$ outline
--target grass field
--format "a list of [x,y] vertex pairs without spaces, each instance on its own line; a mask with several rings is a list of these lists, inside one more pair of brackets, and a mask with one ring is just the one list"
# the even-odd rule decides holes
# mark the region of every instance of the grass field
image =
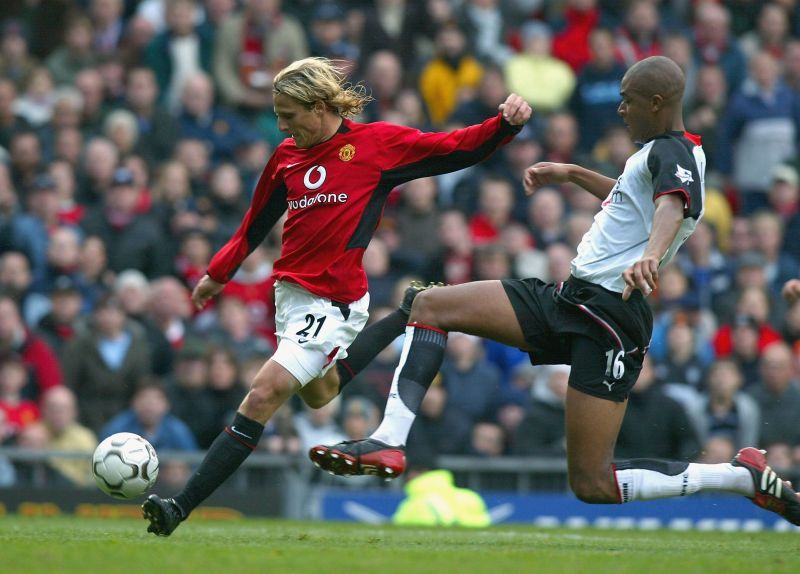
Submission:
[[273,520],[195,521],[185,524],[169,538],[158,538],[145,533],[145,521],[74,518],[28,518],[0,516],[0,570],[3,574],[186,573],[208,574],[265,573],[315,574],[367,572],[385,574],[538,573],[663,573],[677,574],[800,573],[800,535],[796,533],[728,533],[653,531],[571,530],[536,529],[522,526],[492,528],[484,530],[414,529],[317,522],[307,523]]

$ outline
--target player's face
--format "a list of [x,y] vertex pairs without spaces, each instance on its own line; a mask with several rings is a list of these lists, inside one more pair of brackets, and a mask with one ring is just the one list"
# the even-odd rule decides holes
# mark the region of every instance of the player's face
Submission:
[[628,129],[633,140],[643,142],[652,137],[652,121],[651,104],[650,99],[643,96],[637,90],[633,89],[627,77],[624,77],[621,83],[620,93],[622,100],[618,107],[618,113],[622,118]]
[[300,148],[308,148],[320,142],[324,138],[323,123],[323,114],[318,112],[314,108],[310,109],[304,104],[287,95],[278,93],[274,98],[274,110],[278,118],[278,126],[279,130],[292,136],[295,140],[296,146]]

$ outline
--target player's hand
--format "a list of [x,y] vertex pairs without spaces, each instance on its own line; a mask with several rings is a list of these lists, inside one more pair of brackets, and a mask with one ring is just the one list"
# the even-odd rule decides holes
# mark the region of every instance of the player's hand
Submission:
[[523,98],[515,94],[510,94],[504,103],[499,105],[499,109],[502,113],[504,119],[510,124],[515,126],[525,124],[530,118],[532,114],[532,108]]
[[634,290],[639,289],[646,298],[657,286],[659,260],[653,256],[645,256],[625,270],[622,275],[626,285],[622,294],[622,298],[625,302],[629,299]]
[[539,162],[528,168],[525,171],[523,179],[524,188],[527,195],[533,194],[537,188],[548,185],[567,183],[569,180],[569,164],[565,164],[548,162]]
[[195,287],[192,293],[192,302],[198,310],[202,310],[206,303],[213,297],[221,292],[225,285],[214,280],[209,275],[204,275]]
[[793,304],[800,299],[800,279],[791,279],[785,283],[782,290],[782,294],[787,303]]

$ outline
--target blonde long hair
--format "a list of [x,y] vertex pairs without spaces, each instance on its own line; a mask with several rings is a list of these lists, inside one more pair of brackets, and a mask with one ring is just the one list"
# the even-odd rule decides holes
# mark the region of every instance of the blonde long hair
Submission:
[[273,93],[286,95],[310,107],[317,101],[321,101],[330,109],[342,117],[351,117],[360,113],[366,104],[373,99],[367,92],[365,87],[360,84],[353,85],[346,82],[346,76],[336,65],[334,61],[319,57],[309,57],[292,63],[277,74],[273,82]]

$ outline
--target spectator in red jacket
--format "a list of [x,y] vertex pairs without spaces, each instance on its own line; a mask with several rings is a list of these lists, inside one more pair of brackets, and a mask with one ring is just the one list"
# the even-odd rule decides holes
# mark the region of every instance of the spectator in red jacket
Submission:
[[12,298],[6,295],[0,295],[0,355],[14,353],[18,354],[31,375],[31,379],[23,390],[23,397],[36,401],[48,389],[62,384],[62,377],[61,368],[54,352],[43,339],[35,335],[27,329],[22,320],[18,306]]

